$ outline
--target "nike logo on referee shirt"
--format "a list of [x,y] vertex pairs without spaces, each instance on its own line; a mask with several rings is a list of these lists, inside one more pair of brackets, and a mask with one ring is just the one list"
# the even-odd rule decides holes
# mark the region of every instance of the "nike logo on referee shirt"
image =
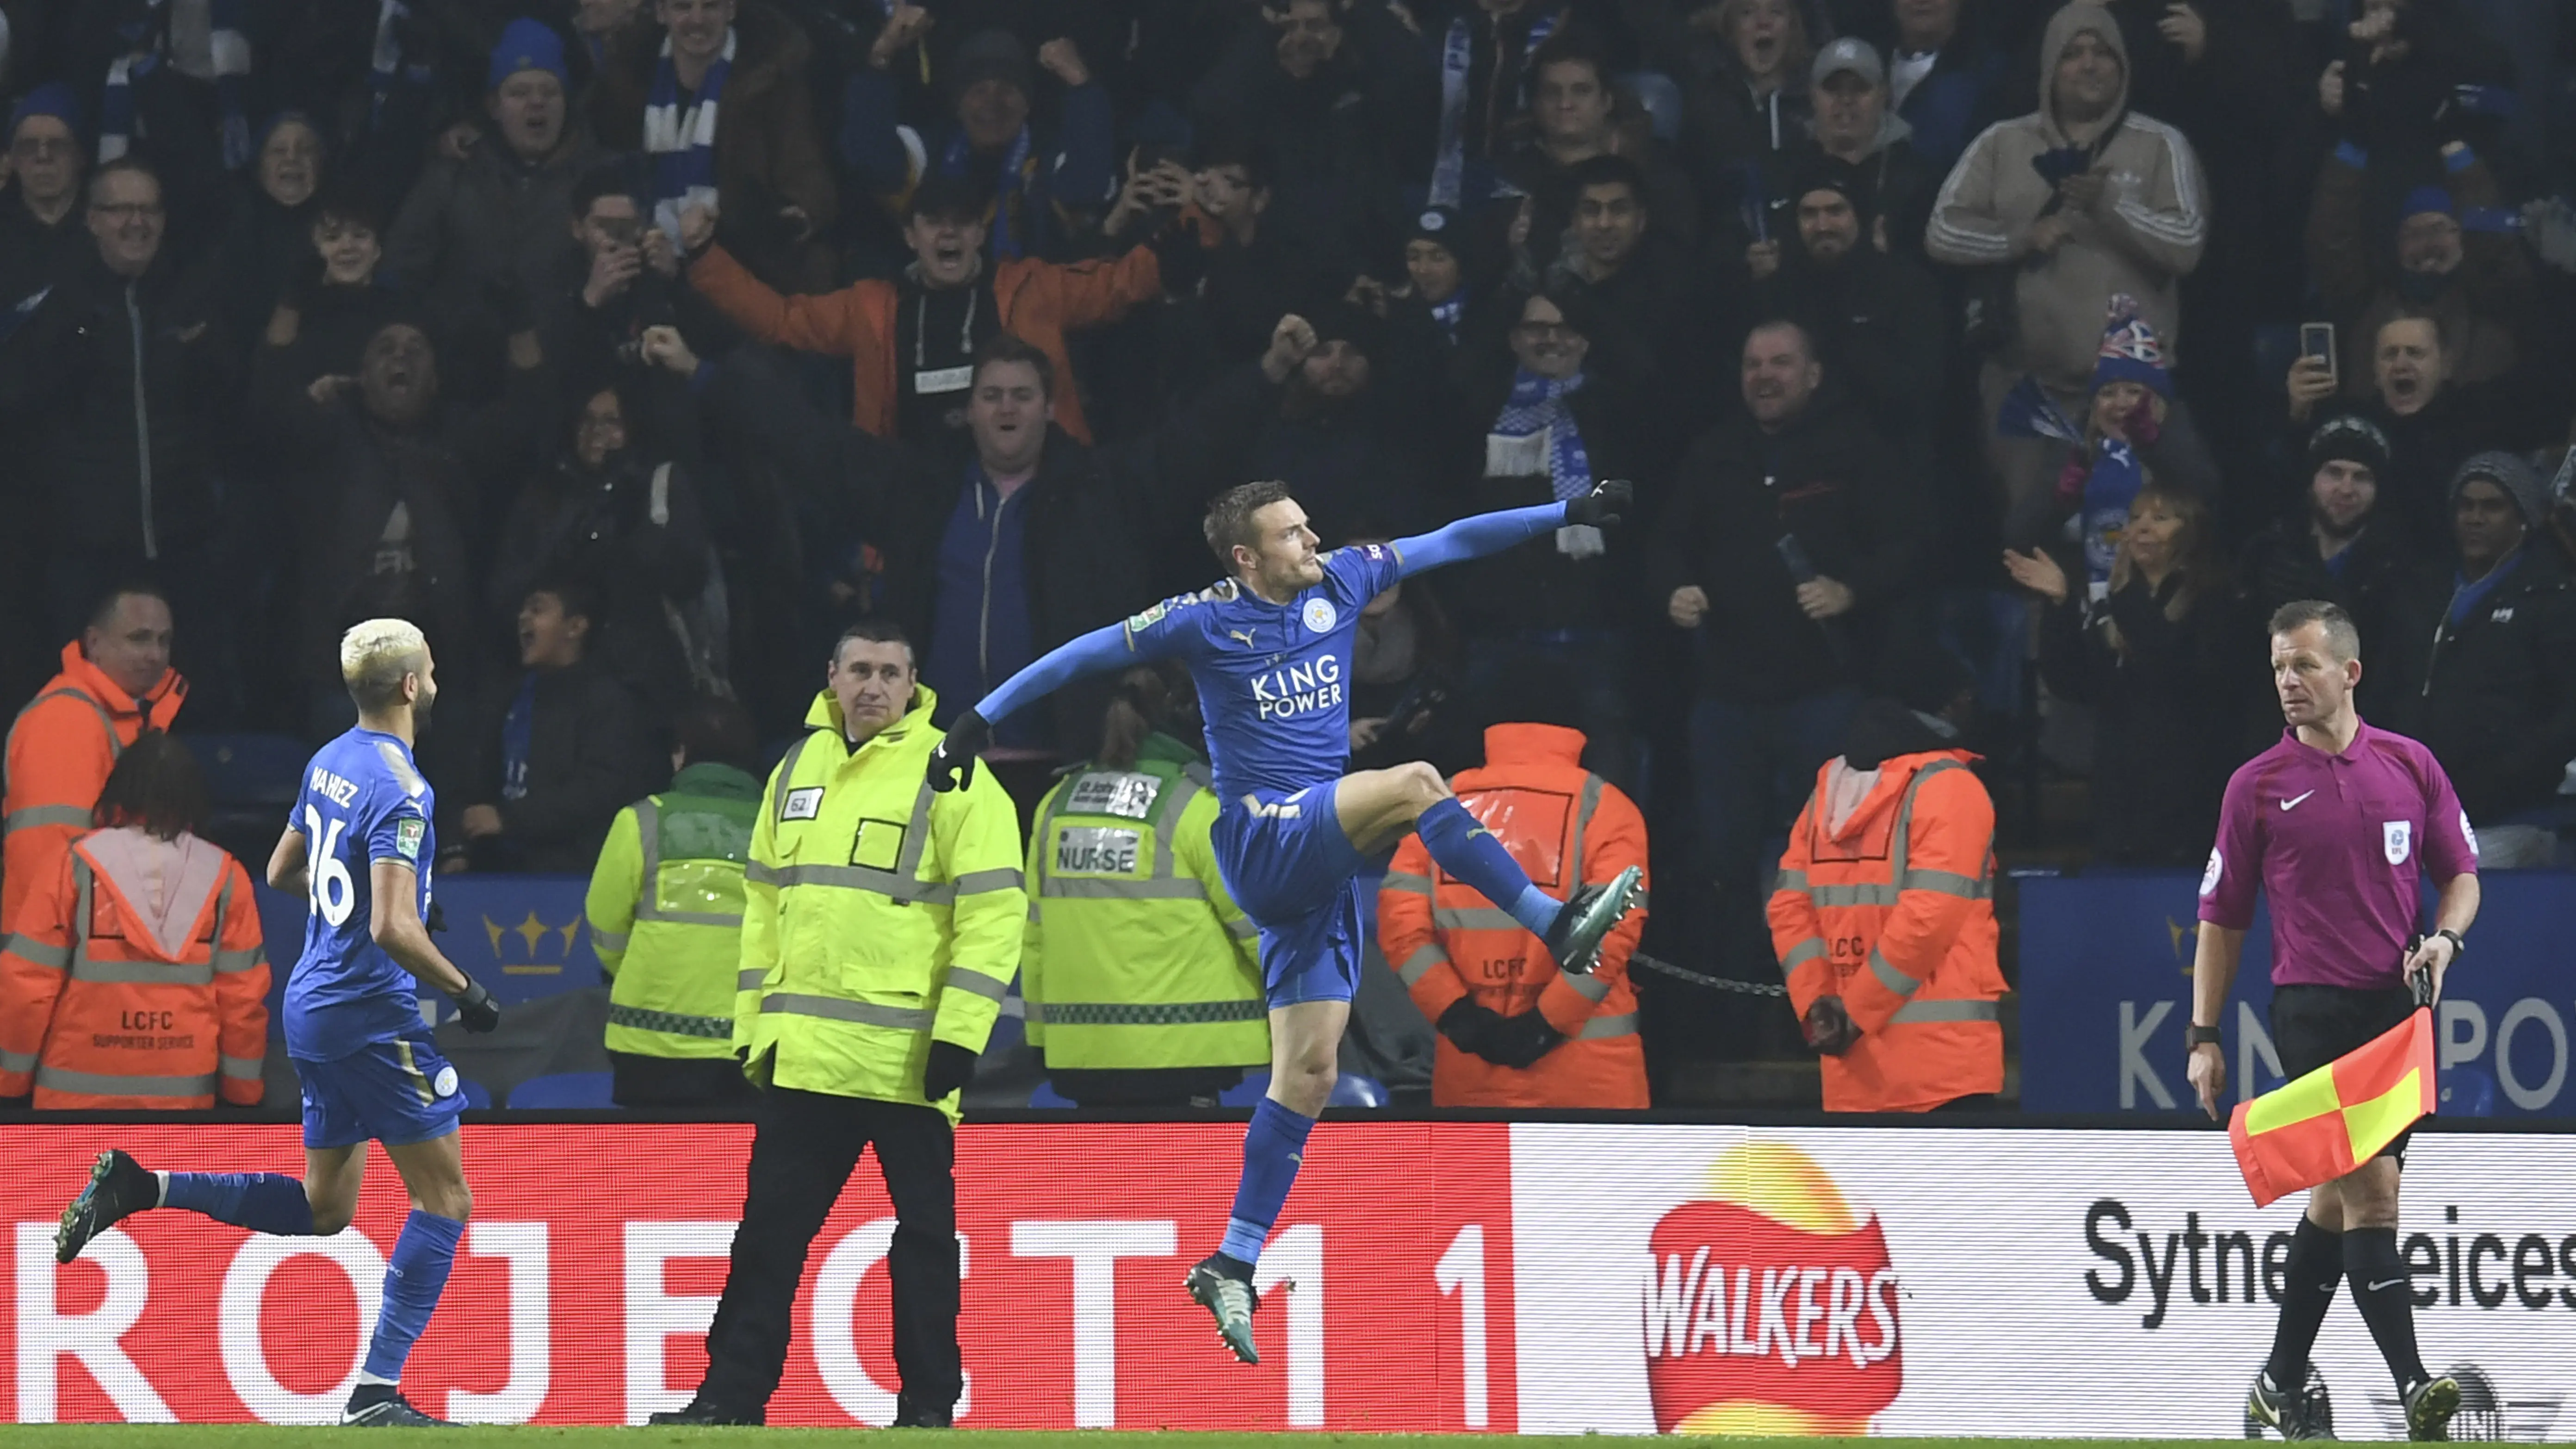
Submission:
[[2388,1287],[2406,1283],[2409,1279],[2402,1278],[2373,1282],[2367,1285],[2368,1291],[2379,1291]]
[[2313,789],[2295,797],[2279,801],[2279,808],[2285,812],[2292,809],[2304,801],[2315,793]]

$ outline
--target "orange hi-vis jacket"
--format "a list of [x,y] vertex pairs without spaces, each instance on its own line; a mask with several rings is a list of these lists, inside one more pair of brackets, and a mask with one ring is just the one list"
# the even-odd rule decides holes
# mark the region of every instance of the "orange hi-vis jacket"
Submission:
[[6,789],[0,813],[0,934],[16,931],[24,900],[52,877],[71,842],[92,828],[92,809],[119,754],[147,727],[167,731],[186,697],[185,680],[168,670],[141,701],[130,697],[84,656],[77,640],[63,646],[61,672],[22,710],[9,731],[5,755]]
[[21,927],[0,950],[0,1095],[33,1094],[38,1109],[191,1109],[226,1103],[254,1106],[262,1100],[269,974],[250,880],[238,860],[188,833],[166,841],[131,826],[98,830],[79,839],[29,901]]
[[[1605,940],[1595,969],[1584,977],[1561,974],[1537,937],[1471,887],[1441,872],[1417,834],[1404,839],[1377,899],[1380,946],[1426,1017],[1434,1022],[1463,996],[1508,1017],[1536,1008],[1566,1040],[1527,1069],[1502,1068],[1438,1038],[1433,1073],[1434,1105],[1644,1109],[1650,1105],[1634,993],[1625,968],[1644,927],[1646,895]],[[1607,882],[1628,866],[1646,867],[1648,842],[1643,817],[1627,796],[1579,764],[1586,737],[1576,730],[1538,724],[1504,724],[1486,730],[1486,765],[1459,773],[1451,783],[1462,805],[1500,841],[1540,888],[1562,899],[1586,884]]]
[[1833,782],[1844,761],[1828,760],[1789,838],[1767,914],[1793,1008],[1802,1021],[1818,996],[1839,995],[1861,1035],[1845,1054],[1822,1058],[1823,1106],[1830,1111],[1922,1111],[1968,1095],[1999,1092],[2003,1081],[2003,1043],[1998,1004],[2006,988],[1997,961],[1998,930],[1993,908],[1993,805],[1962,749],[1893,756],[1882,762],[1877,780],[1838,831],[1825,828]]
[[[717,245],[689,266],[688,282],[736,324],[763,342],[819,354],[848,356],[854,366],[853,424],[872,435],[891,438],[895,428],[902,370],[910,360],[897,358],[899,285],[890,279],[866,279],[829,294],[785,296],[772,291]],[[1065,333],[1118,321],[1132,308],[1159,297],[1163,283],[1154,251],[1139,246],[1118,257],[1062,264],[1024,258],[1003,261],[991,272],[990,289],[1001,326],[1046,354],[1054,364],[1053,413],[1055,422],[1080,443],[1091,443],[1091,434],[1078,398]],[[970,378],[957,379],[959,404],[966,400]]]

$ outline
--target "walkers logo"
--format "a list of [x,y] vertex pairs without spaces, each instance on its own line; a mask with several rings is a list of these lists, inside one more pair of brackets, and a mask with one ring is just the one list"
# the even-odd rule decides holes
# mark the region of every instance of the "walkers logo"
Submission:
[[1656,1428],[1667,1433],[1853,1435],[1869,1433],[1869,1419],[1893,1403],[1903,1385],[1897,1283],[1880,1223],[1855,1214],[1832,1177],[1796,1147],[1756,1141],[1730,1148],[1711,1168],[1709,1197],[1665,1212],[1649,1237],[1651,1260],[1642,1285],[1644,1354]]

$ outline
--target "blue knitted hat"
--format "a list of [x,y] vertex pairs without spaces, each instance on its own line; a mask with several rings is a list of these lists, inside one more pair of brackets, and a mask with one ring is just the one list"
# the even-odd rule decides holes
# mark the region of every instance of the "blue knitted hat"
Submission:
[[2163,347],[2150,326],[2138,317],[2135,299],[2123,294],[2113,296],[2091,388],[2097,392],[2109,383],[2123,380],[2138,383],[2170,401],[2173,395],[2171,379],[2165,367]]

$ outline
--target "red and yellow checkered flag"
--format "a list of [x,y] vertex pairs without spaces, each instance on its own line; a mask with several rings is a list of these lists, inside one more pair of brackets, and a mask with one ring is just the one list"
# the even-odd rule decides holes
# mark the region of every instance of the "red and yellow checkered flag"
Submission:
[[2373,1156],[2419,1118],[2436,1110],[2436,1080],[2432,1012],[2419,1006],[2405,1022],[2345,1056],[2234,1108],[2229,1125],[2230,1142],[2258,1208],[2294,1192],[2342,1177]]

